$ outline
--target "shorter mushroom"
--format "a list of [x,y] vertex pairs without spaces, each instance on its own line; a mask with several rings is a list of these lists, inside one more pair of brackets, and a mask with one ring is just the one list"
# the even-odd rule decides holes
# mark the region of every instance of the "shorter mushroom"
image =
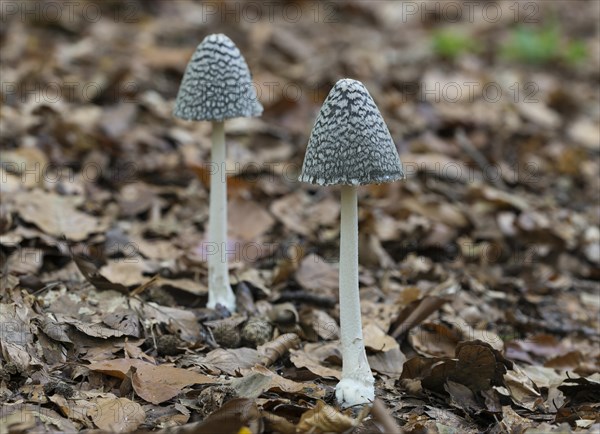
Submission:
[[198,46],[186,68],[175,103],[174,116],[187,120],[212,120],[211,177],[210,181],[209,228],[208,239],[212,248],[208,258],[208,308],[215,308],[218,303],[232,312],[236,309],[235,296],[230,286],[226,253],[227,231],[227,201],[225,168],[226,156],[224,121],[231,118],[259,116],[264,109],[258,101],[247,64],[239,50],[229,38],[222,34],[214,34],[206,37]]
[[339,282],[340,326],[343,366],[341,380],[336,387],[336,398],[342,407],[366,404],[374,401],[374,379],[367,359],[362,330],[358,273],[358,239],[357,186],[390,182],[404,178],[403,168],[395,145],[388,129],[375,103],[365,87],[358,80],[342,79],[337,82],[321,107],[310,137],[299,181],[321,185],[341,185],[341,212]]

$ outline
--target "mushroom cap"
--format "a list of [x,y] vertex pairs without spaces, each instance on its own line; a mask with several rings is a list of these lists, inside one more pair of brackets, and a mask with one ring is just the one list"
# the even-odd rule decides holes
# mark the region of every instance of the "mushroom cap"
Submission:
[[262,114],[263,108],[259,102],[256,93],[246,61],[234,43],[225,34],[213,34],[206,37],[198,46],[187,66],[178,92],[173,113],[176,117],[187,120],[200,120],[221,121],[232,118],[258,116]]
[[299,181],[322,185],[335,185],[339,184],[354,185],[374,184],[394,181],[405,177],[398,153],[389,131],[375,103],[367,90],[361,82],[351,79],[342,79],[337,82],[330,92],[321,108],[312,131],[307,148]]

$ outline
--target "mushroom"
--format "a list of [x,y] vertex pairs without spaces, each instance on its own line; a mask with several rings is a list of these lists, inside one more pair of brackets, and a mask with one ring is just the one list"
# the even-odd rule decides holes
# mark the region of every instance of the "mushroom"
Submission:
[[224,121],[231,118],[260,116],[263,110],[251,81],[251,75],[245,60],[236,46],[228,37],[222,34],[214,34],[206,37],[198,46],[186,68],[177,96],[173,112],[174,116],[186,120],[207,120],[212,122],[212,141],[208,241],[216,250],[211,249],[208,259],[208,281],[209,293],[207,306],[214,309],[219,303],[233,313],[236,307],[235,296],[230,286],[226,253],[227,231],[227,203],[225,162],[226,158]]
[[362,331],[358,274],[358,241],[357,186],[390,182],[404,178],[403,168],[395,145],[388,129],[374,101],[361,82],[350,79],[342,79],[337,82],[327,97],[318,115],[309,140],[299,181],[321,185],[341,185],[341,211],[339,279],[340,319],[343,367],[341,380],[336,387],[336,398],[342,407],[366,404],[374,400],[374,379],[367,360]]

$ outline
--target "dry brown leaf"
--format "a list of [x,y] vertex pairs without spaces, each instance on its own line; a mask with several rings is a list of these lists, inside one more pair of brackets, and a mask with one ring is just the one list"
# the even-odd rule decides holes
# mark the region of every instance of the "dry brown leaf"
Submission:
[[130,258],[111,260],[99,270],[99,273],[108,280],[113,283],[119,284],[127,287],[140,285],[149,279],[148,277],[144,277],[145,265],[143,259],[139,256]]
[[98,269],[94,264],[94,263],[80,256],[76,255],[71,250],[71,256],[77,268],[88,282],[99,290],[112,290],[117,291],[123,294],[128,294],[129,290],[126,286],[116,283],[110,281],[100,274]]
[[126,398],[100,398],[96,400],[96,406],[89,414],[94,423],[98,428],[115,433],[125,433],[135,431],[145,421],[146,417],[145,412],[140,405]]
[[[41,175],[40,171],[48,168],[48,159],[45,153],[34,147],[24,147],[11,150],[4,150],[0,155],[1,182],[3,192],[15,191],[20,188],[30,188],[43,185],[45,179]],[[5,183],[14,181],[15,185],[5,190]],[[12,181],[7,180],[12,177]]]
[[478,410],[482,410],[481,405],[477,402],[473,391],[466,386],[465,385],[448,380],[444,386],[445,389],[451,397],[451,404],[469,413]]
[[314,408],[302,414],[301,418],[297,425],[297,432],[314,433],[314,434],[325,433],[342,433],[358,425],[359,422],[344,414],[332,407],[325,404],[323,401],[319,400]]
[[194,343],[200,340],[201,336],[200,326],[194,313],[187,309],[174,308],[160,305],[152,302],[144,303],[137,302],[136,300],[131,300],[132,309],[138,312],[142,311],[141,317],[153,324],[162,324],[166,325],[167,329],[173,333],[178,335],[181,339],[187,342]]
[[407,357],[401,352],[400,348],[396,348],[386,352],[379,352],[367,356],[371,370],[372,370],[389,377],[397,377],[401,375],[403,371],[403,367]]
[[260,362],[260,356],[257,350],[249,348],[243,348],[229,349],[217,348],[207,354],[201,361],[202,364],[224,372],[230,375],[237,375],[240,369],[249,368]]
[[119,310],[118,312],[109,313],[103,317],[103,322],[107,325],[115,330],[121,331],[128,336],[132,336],[137,338],[141,337],[140,321],[136,313],[132,311]]
[[39,272],[43,265],[43,261],[44,255],[42,249],[28,248],[21,248],[16,250],[10,255],[5,264],[7,270],[10,270],[13,275],[35,275]]
[[[266,232],[271,228],[275,221],[273,217],[264,208],[253,201],[237,198],[228,202],[228,221],[229,235],[235,239],[243,241],[253,241]],[[257,249],[265,251],[258,246]]]
[[320,377],[334,378],[341,379],[341,370],[323,366],[323,361],[328,358],[335,357],[341,360],[341,355],[339,352],[339,342],[333,342],[325,344],[306,344],[302,350],[290,350],[290,361],[298,368],[305,368]]
[[337,291],[338,286],[339,272],[332,264],[321,257],[314,254],[310,254],[303,259],[298,270],[296,272],[296,279],[301,286],[305,289],[322,293],[326,291],[332,292]]
[[398,317],[391,326],[391,336],[397,339],[406,333],[412,328],[418,325],[430,315],[449,301],[447,299],[435,296],[428,296],[412,302],[401,311]]
[[288,228],[288,229],[306,236],[310,236],[312,228],[308,224],[305,217],[305,212],[310,203],[310,201],[304,192],[298,192],[286,196],[273,202],[270,207],[271,213]]
[[181,392],[184,387],[195,384],[210,384],[215,382],[215,379],[192,371],[165,365],[153,365],[147,362],[137,359],[116,359],[102,362],[95,362],[88,366],[89,369],[119,378],[125,379],[129,370],[133,367],[135,371],[132,376],[132,384],[137,394],[143,399],[154,404],[159,404],[174,397]]
[[284,356],[289,350],[297,348],[300,344],[300,338],[295,333],[287,333],[279,336],[273,340],[257,347],[258,353],[262,356],[261,361],[262,364],[267,367],[276,362],[279,358]]
[[60,314],[56,314],[56,318],[59,324],[68,324],[74,326],[78,330],[87,335],[92,337],[106,339],[116,337],[120,337],[126,335],[126,332],[122,330],[116,330],[104,325],[100,323],[91,323],[82,321]]
[[278,390],[285,393],[298,394],[313,398],[323,399],[327,391],[319,384],[312,382],[302,382],[302,383],[287,379],[275,373],[263,366],[259,365],[251,368],[251,372],[266,376],[270,378],[270,382],[268,390]]
[[568,134],[572,139],[591,150],[596,150],[600,149],[600,126],[598,123],[594,123],[584,118],[577,120],[569,127]]
[[303,310],[301,321],[303,330],[309,340],[316,341],[317,337],[326,340],[334,340],[340,338],[339,327],[336,321],[325,311],[318,309]]
[[534,426],[534,422],[523,417],[518,414],[509,406],[502,406],[502,416],[503,416],[501,424],[505,428],[507,432],[529,432],[528,428]]
[[416,351],[424,355],[443,357],[452,357],[455,353],[456,346],[460,342],[461,338],[456,331],[454,331],[442,324],[425,323],[420,326],[411,330],[409,334],[409,341]]
[[[254,399],[240,398],[236,398],[228,401],[220,408],[209,415],[203,421],[187,425],[181,429],[181,433],[206,434],[224,433],[239,434],[256,434],[263,432],[262,425],[261,414]],[[173,432],[173,428],[168,428],[157,432],[161,434],[169,434]]]
[[92,233],[105,231],[108,227],[107,222],[91,216],[76,209],[82,202],[82,198],[75,196],[61,196],[55,193],[50,193],[38,189],[15,196],[15,206],[22,219],[35,225],[45,233],[57,237],[65,236],[68,240],[81,241],[89,237]]
[[120,214],[124,217],[132,218],[137,215],[148,211],[158,199],[153,190],[147,184],[139,182],[128,184],[121,189],[117,198],[117,202],[120,208]]
[[132,374],[132,385],[137,394],[143,399],[156,405],[166,401],[178,395],[184,387],[196,384],[210,384],[218,381],[213,378],[184,369],[163,365],[154,366],[149,364],[145,364],[142,366],[137,366],[137,370]]
[[41,361],[38,357],[33,345],[33,336],[29,322],[33,314],[28,307],[22,304],[12,304],[0,303],[0,349],[5,360],[12,363],[16,366],[18,371],[24,374],[29,372],[32,366],[41,366]]
[[511,193],[497,189],[488,185],[478,183],[470,185],[470,194],[476,197],[484,199],[502,208],[513,208],[520,211],[526,211],[530,209],[530,205],[526,199],[521,195]]
[[44,408],[39,405],[17,403],[15,404],[5,404],[2,408],[2,414],[0,418],[0,427],[7,432],[46,432],[52,430],[57,430],[60,432],[77,432],[78,430],[74,423],[58,414],[56,411],[50,408]]
[[308,237],[314,236],[315,231],[322,226],[334,225],[338,220],[340,206],[338,201],[329,197],[315,203],[304,191],[297,191],[273,202],[270,208],[271,213],[290,230]]
[[534,411],[537,407],[541,405],[543,401],[540,394],[532,380],[527,377],[521,370],[509,370],[504,376],[504,383],[506,387],[510,392],[510,396],[514,403],[531,411]]
[[580,365],[584,359],[584,358],[580,351],[571,351],[566,353],[559,356],[554,357],[548,360],[544,364],[543,366],[561,370],[575,371]]
[[377,352],[387,352],[399,348],[398,342],[392,337],[387,334],[376,325],[372,323],[363,326],[363,337],[366,348],[370,349]]

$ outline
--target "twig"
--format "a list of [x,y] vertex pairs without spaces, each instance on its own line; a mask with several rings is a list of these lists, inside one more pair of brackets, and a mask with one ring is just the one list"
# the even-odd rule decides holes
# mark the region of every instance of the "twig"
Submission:
[[[457,143],[461,148],[477,165],[484,175],[486,174],[491,165],[487,159],[471,142],[462,129],[458,129],[455,135]],[[500,189],[506,190],[507,189],[506,185],[500,176],[489,179],[494,185],[494,186]],[[484,176],[486,180],[489,177]]]
[[383,429],[383,433],[388,434],[401,434],[404,432],[397,423],[381,399],[377,398],[374,401],[373,406],[371,410],[374,420],[380,424]]

